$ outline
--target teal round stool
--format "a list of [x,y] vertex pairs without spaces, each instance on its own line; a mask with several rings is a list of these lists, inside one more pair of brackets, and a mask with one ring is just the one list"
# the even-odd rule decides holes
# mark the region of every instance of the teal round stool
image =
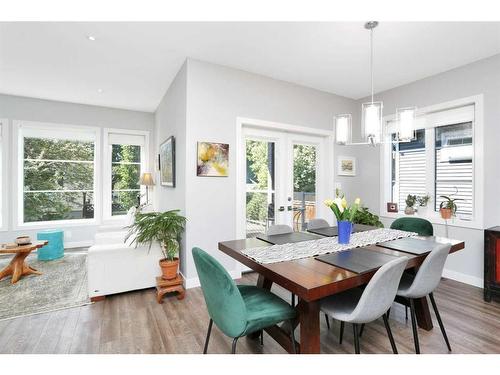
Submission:
[[37,240],[47,240],[49,244],[37,250],[37,254],[38,260],[45,261],[54,260],[60,258],[64,256],[64,248],[63,244],[64,232],[61,230],[45,230],[47,231],[37,232]]

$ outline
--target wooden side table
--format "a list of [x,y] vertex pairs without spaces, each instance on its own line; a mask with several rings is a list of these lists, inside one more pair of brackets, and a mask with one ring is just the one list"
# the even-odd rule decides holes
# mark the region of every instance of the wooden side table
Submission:
[[26,257],[30,254],[32,250],[38,249],[48,244],[48,241],[35,241],[31,243],[26,245],[22,245],[12,248],[0,248],[0,253],[8,253],[15,254],[13,258],[9,264],[0,272],[0,280],[8,276],[12,276],[11,284],[17,283],[19,279],[23,276],[30,275],[30,274],[41,275],[42,273],[31,267],[25,262]]
[[165,294],[172,292],[178,292],[177,299],[180,300],[184,299],[185,295],[185,290],[183,286],[183,280],[181,275],[177,275],[176,279],[169,280],[165,280],[160,276],[156,277],[157,301],[159,304],[163,303],[163,298]]

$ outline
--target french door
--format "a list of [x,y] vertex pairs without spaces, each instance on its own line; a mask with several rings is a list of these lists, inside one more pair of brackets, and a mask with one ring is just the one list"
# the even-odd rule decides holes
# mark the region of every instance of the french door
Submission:
[[326,137],[308,135],[290,132],[266,130],[243,126],[240,162],[244,163],[243,174],[239,177],[244,179],[244,188],[240,189],[239,194],[244,194],[244,209],[240,211],[243,217],[238,219],[244,221],[244,225],[239,226],[244,229],[245,237],[254,237],[261,233],[265,232],[270,225],[279,224],[285,224],[291,226],[296,231],[305,230],[308,221],[316,217],[324,217],[327,212],[320,203],[325,199],[328,192],[328,180],[326,147]]

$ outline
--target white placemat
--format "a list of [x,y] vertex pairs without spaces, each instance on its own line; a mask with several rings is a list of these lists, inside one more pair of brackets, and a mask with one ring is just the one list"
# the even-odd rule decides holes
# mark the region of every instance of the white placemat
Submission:
[[382,228],[378,229],[355,233],[351,234],[350,244],[338,244],[338,237],[327,237],[317,240],[306,241],[286,244],[252,248],[242,250],[243,254],[262,264],[268,264],[299,259],[365,246],[407,237],[417,236],[417,233],[391,229]]

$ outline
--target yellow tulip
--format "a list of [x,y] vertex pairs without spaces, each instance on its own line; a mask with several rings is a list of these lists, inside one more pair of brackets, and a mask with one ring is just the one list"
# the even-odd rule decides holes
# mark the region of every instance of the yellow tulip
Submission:
[[341,203],[343,208],[347,208],[347,200],[344,198],[343,197]]
[[324,202],[324,203],[327,207],[331,207],[334,203],[334,201],[330,199],[326,199]]

